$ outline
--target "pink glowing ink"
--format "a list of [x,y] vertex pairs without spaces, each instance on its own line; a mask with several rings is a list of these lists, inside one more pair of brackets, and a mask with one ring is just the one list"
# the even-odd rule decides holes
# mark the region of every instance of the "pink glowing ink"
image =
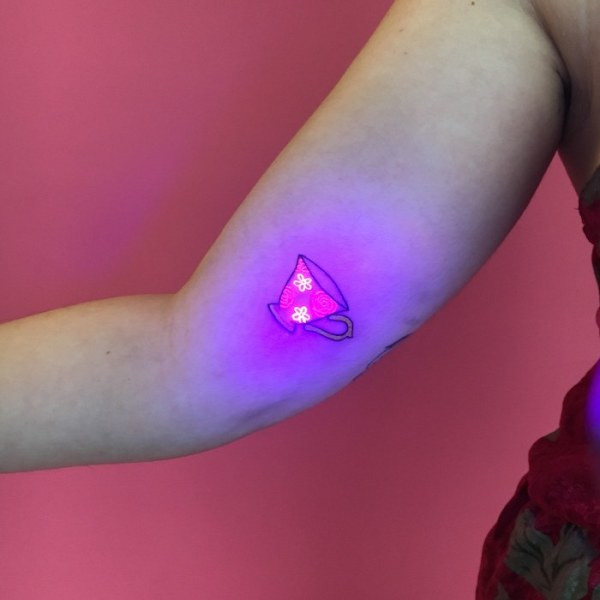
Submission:
[[[278,323],[292,334],[299,324],[305,331],[314,332],[333,340],[338,341],[353,337],[353,322],[349,317],[337,313],[349,310],[348,304],[338,287],[330,276],[313,261],[302,255],[298,255],[296,266],[281,292],[278,303],[269,303],[268,307]],[[329,321],[337,321],[345,323],[346,330],[338,333],[325,330],[320,326]]]

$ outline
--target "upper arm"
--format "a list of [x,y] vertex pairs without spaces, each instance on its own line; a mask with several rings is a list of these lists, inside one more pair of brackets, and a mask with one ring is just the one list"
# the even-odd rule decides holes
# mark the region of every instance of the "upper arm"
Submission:
[[[504,239],[526,207],[554,155],[562,133],[565,104],[559,59],[525,2],[489,0],[413,0],[395,2],[370,40],[326,99],[276,159],[233,216],[197,270],[178,295],[176,349],[182,395],[192,423],[201,421],[201,398],[212,394],[247,414],[244,423],[235,430],[237,435],[293,413],[341,389],[388,345],[414,331],[468,281]],[[354,337],[337,342],[300,327],[291,334],[274,319],[266,304],[277,302],[300,253],[309,257],[330,275],[349,304],[345,314],[354,322]],[[322,321],[326,328],[342,330],[343,326]],[[211,357],[200,366],[198,356]]]

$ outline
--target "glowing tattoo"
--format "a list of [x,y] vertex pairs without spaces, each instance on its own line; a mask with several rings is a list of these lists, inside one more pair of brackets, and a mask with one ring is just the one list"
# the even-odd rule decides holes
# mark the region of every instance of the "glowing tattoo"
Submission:
[[[291,275],[284,286],[277,303],[269,303],[267,306],[278,323],[292,334],[299,323],[305,331],[313,332],[335,341],[339,341],[353,337],[353,323],[350,318],[338,313],[349,310],[348,304],[338,287],[330,276],[320,267],[304,255],[298,255],[297,262]],[[315,324],[323,325],[326,321],[340,321],[346,324],[346,330],[339,333],[331,332]]]

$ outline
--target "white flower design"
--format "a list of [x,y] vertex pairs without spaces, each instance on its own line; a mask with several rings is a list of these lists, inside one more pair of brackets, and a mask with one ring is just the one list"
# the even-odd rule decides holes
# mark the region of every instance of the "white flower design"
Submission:
[[308,315],[306,305],[301,307],[294,307],[294,314],[292,315],[292,319],[300,323],[304,323],[310,320],[310,315]]
[[300,292],[304,292],[306,290],[312,290],[312,284],[311,286],[312,278],[305,278],[302,273],[298,273],[298,279],[294,280],[293,284],[298,287]]

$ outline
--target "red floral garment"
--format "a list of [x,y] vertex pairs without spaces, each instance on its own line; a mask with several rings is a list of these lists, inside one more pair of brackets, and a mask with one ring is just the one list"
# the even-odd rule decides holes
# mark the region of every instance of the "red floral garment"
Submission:
[[[529,450],[529,472],[522,477],[512,498],[505,507],[484,542],[475,600],[600,600],[600,445],[596,436],[592,438],[588,415],[591,397],[596,402],[600,388],[600,359],[564,397],[559,429],[537,440]],[[578,208],[586,237],[593,245],[592,264],[600,292],[600,166],[580,195]],[[600,307],[596,314],[596,321],[600,329]]]

